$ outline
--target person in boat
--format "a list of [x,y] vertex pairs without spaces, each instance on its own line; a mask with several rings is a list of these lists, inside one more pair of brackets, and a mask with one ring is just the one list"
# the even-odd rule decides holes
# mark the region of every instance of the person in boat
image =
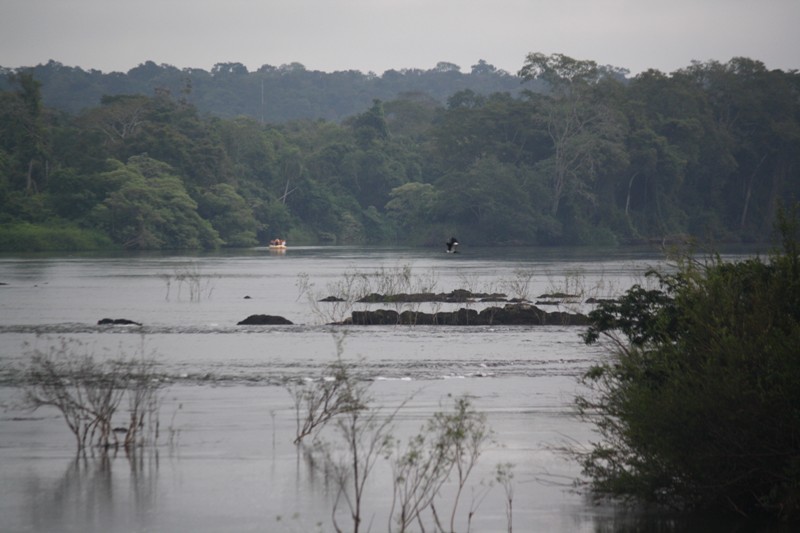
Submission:
[[458,253],[457,251],[457,247],[459,244],[458,240],[454,237],[452,237],[449,241],[445,243],[446,245],[446,252],[449,253]]

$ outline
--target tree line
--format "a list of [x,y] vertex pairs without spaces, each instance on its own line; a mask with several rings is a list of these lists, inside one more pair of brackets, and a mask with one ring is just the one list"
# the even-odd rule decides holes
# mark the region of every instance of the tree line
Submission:
[[183,68],[147,61],[125,72],[104,72],[67,66],[52,60],[29,68],[13,69],[0,67],[0,90],[11,90],[13,74],[21,71],[30,72],[41,84],[42,101],[47,106],[75,114],[98,105],[103,97],[130,94],[152,94],[154,90],[170,93],[194,105],[201,113],[226,118],[247,116],[263,122],[278,123],[302,119],[324,119],[338,122],[369,107],[373,99],[392,100],[404,93],[425,93],[442,105],[455,92],[468,89],[483,94],[498,92],[518,93],[521,89],[518,77],[480,59],[468,72],[462,72],[460,66],[447,62],[440,62],[430,69],[391,69],[380,75],[353,70],[330,72],[311,70],[297,62],[275,66],[266,64],[253,71],[238,62],[217,63],[208,71],[198,68]]
[[1,249],[121,247],[131,249],[169,249],[255,246],[280,236],[292,243],[367,243],[440,244],[454,234],[464,243],[499,245],[617,244],[694,238],[719,242],[754,242],[769,239],[777,202],[797,196],[800,149],[800,77],[796,71],[768,70],[762,62],[745,58],[697,63],[668,74],[653,69],[628,79],[622,70],[557,54],[530,53],[514,79],[520,91],[481,92],[457,88],[442,103],[429,93],[407,91],[387,100],[374,98],[357,112],[338,121],[318,118],[269,122],[253,116],[221,116],[201,112],[186,92],[158,88],[148,94],[106,94],[97,105],[72,113],[44,105],[44,84],[30,70],[11,71],[9,89],[0,93],[0,241]]

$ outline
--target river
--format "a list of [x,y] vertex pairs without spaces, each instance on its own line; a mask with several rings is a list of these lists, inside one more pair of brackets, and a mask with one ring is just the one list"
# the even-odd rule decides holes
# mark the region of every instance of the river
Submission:
[[[583,372],[606,356],[604,349],[582,344],[579,327],[551,326],[529,327],[331,326],[325,324],[351,310],[347,305],[316,302],[355,283],[448,292],[455,289],[523,295],[533,300],[559,291],[579,297],[550,307],[585,312],[587,297],[616,297],[633,283],[643,283],[646,269],[665,264],[659,250],[642,248],[609,249],[465,248],[458,255],[427,248],[293,247],[280,253],[257,249],[204,254],[96,254],[0,256],[0,513],[3,531],[333,531],[332,512],[336,491],[330,478],[293,443],[296,415],[285,381],[320,379],[338,353],[369,388],[374,404],[391,412],[400,405],[392,431],[401,441],[417,433],[427,418],[452,404],[452,398],[467,394],[493,431],[457,507],[458,531],[492,532],[509,530],[505,504],[509,493],[493,481],[496,464],[513,463],[513,529],[517,531],[622,531],[639,520],[620,506],[594,504],[572,486],[581,469],[559,450],[584,445],[595,437],[591,426],[575,418],[571,407]],[[34,411],[23,409],[20,383],[33,351],[46,350],[65,339],[83,346],[98,358],[143,353],[154,356],[163,384],[159,442],[133,456],[91,452],[76,459],[74,439],[57,411],[44,408]],[[392,475],[382,462],[371,475],[364,503],[362,531],[387,531],[392,497]],[[280,315],[294,324],[276,326],[237,326],[237,322],[252,314]],[[101,318],[126,318],[142,325],[97,325]],[[447,509],[452,487],[443,492],[441,507]],[[339,512],[338,521],[348,531],[348,517]],[[435,309],[457,309],[455,304],[436,304]]]

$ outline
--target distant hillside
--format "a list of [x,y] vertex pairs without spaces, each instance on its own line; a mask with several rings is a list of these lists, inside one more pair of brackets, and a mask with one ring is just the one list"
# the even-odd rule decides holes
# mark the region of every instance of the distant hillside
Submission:
[[[477,94],[508,93],[515,96],[520,92],[522,79],[480,60],[465,74],[456,64],[441,62],[429,70],[411,69],[389,70],[380,75],[353,70],[328,73],[306,69],[301,63],[293,63],[277,67],[266,65],[251,73],[242,63],[218,63],[209,71],[191,68],[180,69],[173,66],[148,61],[124,73],[116,72],[107,73],[66,66],[52,60],[34,67],[0,68],[0,91],[10,90],[9,75],[23,71],[31,72],[40,83],[43,103],[48,107],[74,113],[98,106],[105,95],[137,94],[148,96],[164,92],[193,105],[202,113],[225,118],[247,116],[263,122],[280,123],[297,119],[324,119],[337,122],[368,109],[375,99],[386,101],[410,94],[434,100],[437,104],[445,104],[448,97],[459,91],[469,90]],[[535,89],[537,84],[528,82],[525,89]]]

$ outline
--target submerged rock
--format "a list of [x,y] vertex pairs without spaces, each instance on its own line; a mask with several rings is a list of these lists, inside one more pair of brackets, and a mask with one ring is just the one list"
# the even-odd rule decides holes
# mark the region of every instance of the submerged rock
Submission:
[[281,316],[277,316],[261,314],[249,315],[246,319],[245,319],[237,323],[237,325],[292,325],[293,323]]

